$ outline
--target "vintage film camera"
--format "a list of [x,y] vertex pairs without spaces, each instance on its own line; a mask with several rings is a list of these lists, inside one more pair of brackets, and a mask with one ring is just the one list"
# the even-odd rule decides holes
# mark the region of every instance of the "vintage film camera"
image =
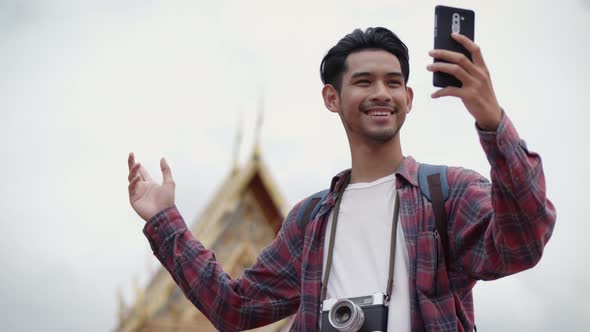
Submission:
[[321,312],[321,321],[320,332],[330,332],[334,331],[349,332],[357,331],[364,332],[381,331],[385,332],[387,330],[388,310],[389,303],[385,294],[381,293],[377,293],[372,295],[352,298],[344,298],[340,299],[332,298],[323,301]]

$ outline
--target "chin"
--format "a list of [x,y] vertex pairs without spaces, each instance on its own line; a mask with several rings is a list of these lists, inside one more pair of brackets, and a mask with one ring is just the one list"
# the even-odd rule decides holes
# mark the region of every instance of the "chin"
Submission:
[[382,144],[390,142],[391,140],[395,138],[397,132],[389,131],[390,132],[372,133],[371,133],[365,136],[375,143],[377,143]]

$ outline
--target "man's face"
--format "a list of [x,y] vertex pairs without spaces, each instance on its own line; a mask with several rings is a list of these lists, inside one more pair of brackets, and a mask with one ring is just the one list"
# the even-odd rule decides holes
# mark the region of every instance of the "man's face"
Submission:
[[382,144],[388,142],[396,136],[404,122],[406,115],[411,109],[413,94],[411,88],[406,88],[399,61],[395,55],[383,50],[363,50],[349,55],[346,60],[346,70],[342,75],[342,86],[339,94],[332,86],[324,87],[324,97],[326,104],[331,111],[339,113],[341,119],[351,143],[358,142],[373,144]]

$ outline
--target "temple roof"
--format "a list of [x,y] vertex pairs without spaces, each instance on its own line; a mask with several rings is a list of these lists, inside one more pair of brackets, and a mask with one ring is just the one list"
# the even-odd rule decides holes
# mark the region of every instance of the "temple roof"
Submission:
[[[217,191],[212,196],[202,213],[192,223],[191,232],[206,247],[215,251],[216,255],[224,270],[234,277],[240,274],[243,268],[252,264],[260,251],[275,237],[287,213],[286,203],[262,158],[257,143],[253,152],[247,162],[241,167],[236,164],[226,177]],[[136,298],[134,303],[127,307],[120,299],[119,324],[115,331],[120,332],[184,330],[197,329],[200,331],[211,330],[212,326],[206,320],[202,314],[186,299],[165,269],[160,267],[143,290],[136,283],[135,288]],[[281,321],[263,330],[274,331],[286,326],[286,321]]]

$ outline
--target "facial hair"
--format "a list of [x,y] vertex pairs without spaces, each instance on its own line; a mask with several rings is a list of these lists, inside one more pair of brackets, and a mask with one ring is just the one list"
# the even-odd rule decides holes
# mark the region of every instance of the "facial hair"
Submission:
[[[394,128],[387,128],[383,130],[377,132],[368,130],[362,130],[361,134],[370,141],[378,145],[387,143],[397,136],[402,125],[395,123],[398,125]],[[359,105],[359,111],[364,114],[366,110],[375,107],[380,107],[389,109],[394,113],[390,116],[396,116],[401,110],[397,107],[388,103],[378,102],[367,102]]]

